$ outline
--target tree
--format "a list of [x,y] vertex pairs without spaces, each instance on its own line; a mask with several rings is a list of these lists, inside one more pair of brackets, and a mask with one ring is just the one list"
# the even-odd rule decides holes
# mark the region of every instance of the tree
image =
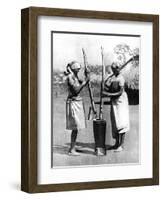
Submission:
[[131,56],[139,55],[139,48],[131,49],[130,46],[124,43],[116,45],[114,49],[114,53],[117,55],[117,59],[120,63],[122,66],[129,58],[133,57]]

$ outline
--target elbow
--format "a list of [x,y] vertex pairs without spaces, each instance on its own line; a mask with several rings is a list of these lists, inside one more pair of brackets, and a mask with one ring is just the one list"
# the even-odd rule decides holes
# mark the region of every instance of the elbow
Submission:
[[104,92],[109,92],[109,87],[105,86],[104,88]]
[[118,97],[122,95],[123,91],[123,90],[119,92],[114,96]]

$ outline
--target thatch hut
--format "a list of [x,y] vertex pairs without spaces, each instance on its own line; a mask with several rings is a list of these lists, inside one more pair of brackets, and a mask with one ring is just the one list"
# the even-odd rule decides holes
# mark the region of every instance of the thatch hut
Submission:
[[123,77],[124,75],[126,86],[125,84],[125,89],[128,95],[129,100],[129,104],[139,104],[139,67],[137,62],[137,64],[133,64],[131,63],[128,68],[127,68],[122,71]]

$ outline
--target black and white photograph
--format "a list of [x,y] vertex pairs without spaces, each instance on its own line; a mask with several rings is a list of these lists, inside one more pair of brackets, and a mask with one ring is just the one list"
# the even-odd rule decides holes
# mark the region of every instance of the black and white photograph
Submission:
[[136,13],[128,13],[50,8],[30,7],[22,10],[22,40],[21,90],[22,94],[21,115],[21,160],[21,184],[22,190],[30,193],[92,189],[124,187],[150,186],[159,184],[159,53],[159,15]]
[[107,33],[65,32],[57,31],[51,31],[51,69],[52,73],[51,80],[51,107],[52,145],[51,150],[52,154],[52,168],[77,167],[127,165],[136,165],[140,164],[140,130],[139,132],[140,122],[139,89],[139,77],[141,70],[140,61],[139,63],[140,55],[141,39],[140,35],[134,35]]

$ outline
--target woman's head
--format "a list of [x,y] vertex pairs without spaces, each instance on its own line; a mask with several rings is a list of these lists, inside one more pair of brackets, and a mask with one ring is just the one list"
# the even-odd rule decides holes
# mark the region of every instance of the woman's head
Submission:
[[113,62],[111,66],[111,68],[114,74],[117,75],[120,73],[120,68],[121,68],[119,63],[115,62]]
[[66,71],[64,73],[66,76],[70,74],[71,73],[77,74],[81,68],[80,64],[76,61],[71,61],[73,62],[68,63],[66,67]]
[[80,71],[81,67],[81,65],[76,61],[72,61],[70,64],[70,69],[76,74]]

